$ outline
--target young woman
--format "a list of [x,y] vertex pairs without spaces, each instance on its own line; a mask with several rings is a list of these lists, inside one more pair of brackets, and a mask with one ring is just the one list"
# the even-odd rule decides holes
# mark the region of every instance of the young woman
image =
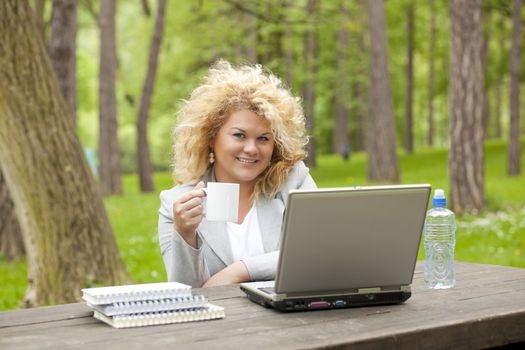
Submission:
[[[198,287],[206,287],[255,280],[274,279],[277,263],[282,219],[289,191],[293,189],[317,187],[303,162],[307,140],[303,113],[298,99],[282,86],[281,81],[272,74],[264,72],[260,65],[232,67],[227,61],[220,61],[209,69],[202,85],[195,89],[179,111],[173,135],[174,143],[174,178],[178,185],[169,190],[161,191],[158,230],[160,246],[169,281],[176,281]],[[236,183],[240,184],[239,219],[237,223],[207,221],[203,211],[203,200],[205,193],[202,189],[208,181]]]

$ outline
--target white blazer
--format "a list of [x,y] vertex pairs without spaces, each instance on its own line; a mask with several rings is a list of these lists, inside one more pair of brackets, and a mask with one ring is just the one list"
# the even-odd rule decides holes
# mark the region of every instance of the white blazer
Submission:
[[[175,281],[188,284],[194,287],[200,287],[213,275],[234,262],[225,223],[207,221],[204,217],[197,230],[197,249],[190,246],[175,230],[173,218],[173,204],[175,200],[185,193],[193,189],[196,184],[183,184],[160,192],[161,205],[159,211],[158,231],[160,247],[166,269],[168,281]],[[275,278],[281,235],[281,228],[284,211],[288,197],[288,192],[292,189],[307,188],[316,188],[316,184],[310,175],[309,170],[302,161],[296,164],[289,174],[287,179],[273,199],[269,200],[261,197],[257,200],[256,205],[262,239],[264,254],[243,259],[249,273],[251,280],[270,280]],[[204,182],[213,181],[213,172],[211,167],[202,179]]]

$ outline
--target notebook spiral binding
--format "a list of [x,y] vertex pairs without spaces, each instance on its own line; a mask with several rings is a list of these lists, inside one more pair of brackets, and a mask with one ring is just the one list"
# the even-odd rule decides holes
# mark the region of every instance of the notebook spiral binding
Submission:
[[128,314],[137,314],[147,312],[172,311],[176,310],[200,308],[205,307],[209,301],[204,295],[194,295],[194,296],[178,298],[170,298],[154,300],[126,301],[103,305],[92,305],[88,303],[88,306],[102,313],[107,316],[123,315]]
[[191,297],[191,286],[176,282],[167,282],[163,283],[157,283],[130,285],[90,288],[82,289],[83,294],[82,298],[91,305],[99,305],[110,304],[120,302],[126,302],[146,300],[155,300],[171,298],[180,298]]
[[94,312],[94,317],[110,325],[115,328],[124,328],[148,326],[165,324],[180,323],[218,319],[225,317],[224,309],[225,308],[208,303],[205,307],[173,311],[166,311],[143,313],[123,315],[114,316],[110,317],[103,314],[96,310]]

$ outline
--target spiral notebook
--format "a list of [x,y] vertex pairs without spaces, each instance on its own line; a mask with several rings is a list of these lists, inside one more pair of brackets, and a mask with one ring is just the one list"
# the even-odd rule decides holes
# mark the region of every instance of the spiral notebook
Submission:
[[141,313],[124,315],[108,316],[96,310],[94,312],[94,317],[106,323],[115,328],[126,328],[147,326],[191,322],[218,319],[224,318],[225,316],[224,308],[219,306],[207,303],[205,307],[172,311],[165,311]]
[[175,282],[129,285],[92,288],[82,289],[83,297],[87,304],[94,312],[93,317],[117,328],[123,328],[187,322],[225,318],[224,308],[208,303],[208,299],[201,295],[192,295],[191,286]]
[[83,295],[83,299],[88,303],[92,305],[98,305],[129,301],[154,300],[169,298],[178,298],[191,297],[191,286],[176,282],[165,282],[163,283],[137,284],[133,285],[111,286],[106,287],[88,288],[82,289]]

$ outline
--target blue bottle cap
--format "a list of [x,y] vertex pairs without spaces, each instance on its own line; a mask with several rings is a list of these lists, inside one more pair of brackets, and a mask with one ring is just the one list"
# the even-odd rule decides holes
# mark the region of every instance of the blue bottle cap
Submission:
[[444,190],[442,189],[436,189],[432,201],[432,205],[435,207],[445,207],[446,205],[446,198],[444,194]]

